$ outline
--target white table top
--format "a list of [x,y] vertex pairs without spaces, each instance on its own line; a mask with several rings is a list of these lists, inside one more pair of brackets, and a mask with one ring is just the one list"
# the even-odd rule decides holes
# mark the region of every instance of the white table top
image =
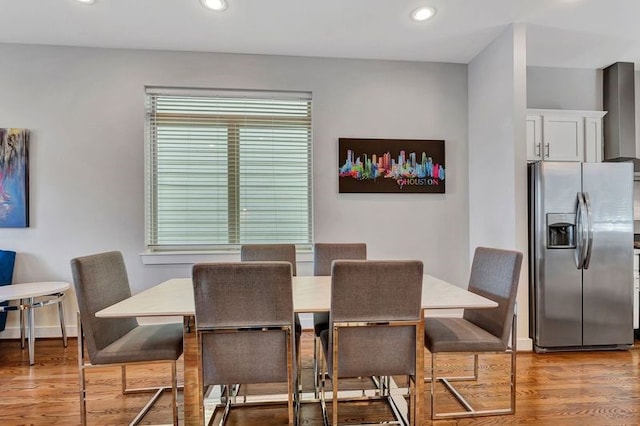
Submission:
[[70,283],[64,282],[33,282],[29,283],[19,283],[8,285],[0,286],[0,301],[24,299],[32,297],[44,296],[67,291],[70,287]]
[[[96,313],[97,317],[116,317],[175,316],[195,316],[195,311],[192,282],[190,278],[179,278],[166,281]],[[496,307],[498,303],[429,275],[424,275],[422,298],[422,308],[427,309],[484,308]],[[294,302],[294,311],[299,313],[330,311],[331,276],[298,276],[293,278]]]

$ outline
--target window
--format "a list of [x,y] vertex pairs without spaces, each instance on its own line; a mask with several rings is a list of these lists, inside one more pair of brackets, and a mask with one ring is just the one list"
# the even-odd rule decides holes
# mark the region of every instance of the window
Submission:
[[309,93],[184,90],[147,87],[146,136],[147,141],[146,206],[146,245],[151,250],[187,250],[229,248],[246,243],[293,243],[307,246],[312,242],[311,145],[311,97]]

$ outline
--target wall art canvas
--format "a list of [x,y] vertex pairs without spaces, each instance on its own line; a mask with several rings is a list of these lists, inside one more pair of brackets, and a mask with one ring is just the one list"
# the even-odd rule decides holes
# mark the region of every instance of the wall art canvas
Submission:
[[0,227],[29,227],[28,166],[28,152],[29,130],[13,128],[0,128]]
[[445,140],[367,139],[339,138],[339,193],[445,193]]

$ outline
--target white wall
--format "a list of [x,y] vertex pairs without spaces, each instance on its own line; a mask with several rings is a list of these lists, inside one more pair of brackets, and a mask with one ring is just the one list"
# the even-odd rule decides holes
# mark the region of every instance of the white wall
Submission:
[[469,65],[469,234],[469,245],[471,252],[478,246],[487,246],[521,251],[524,256],[518,294],[518,349],[532,349],[528,333],[527,239],[525,123],[526,109],[526,37],[524,25],[515,24],[511,26],[475,57]]
[[[167,278],[190,275],[190,265],[143,265],[140,255],[144,250],[144,85],[313,91],[314,173],[314,224],[316,241],[365,241],[371,258],[415,258],[425,261],[425,271],[465,287],[469,265],[469,241],[467,147],[467,69],[466,65],[243,55],[50,47],[0,44],[0,127],[25,127],[32,131],[30,151],[31,227],[26,229],[0,229],[0,247],[18,251],[14,282],[45,280],[71,280],[69,261],[73,257],[113,249],[122,251],[128,267],[132,289],[137,292]],[[443,195],[417,194],[337,194],[337,139],[341,137],[445,139],[446,143],[447,193]],[[55,309],[43,308],[36,313],[37,335],[59,335]],[[0,337],[17,337],[17,317],[10,313],[8,327]],[[75,305],[69,302],[66,309],[68,323],[75,324]],[[308,265],[302,265],[302,273],[312,272]]]

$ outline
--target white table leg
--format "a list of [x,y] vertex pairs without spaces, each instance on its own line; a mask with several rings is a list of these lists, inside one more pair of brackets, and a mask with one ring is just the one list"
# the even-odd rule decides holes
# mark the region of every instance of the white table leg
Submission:
[[34,298],[32,297],[28,299],[29,308],[27,313],[28,315],[28,341],[29,359],[30,365],[34,365],[34,356],[35,334],[34,323],[35,309],[33,308]]
[[[22,307],[19,311],[20,327],[21,349],[24,349],[25,345],[25,312],[23,308]],[[22,299],[21,298],[19,302],[20,306],[24,306],[26,300]]]

